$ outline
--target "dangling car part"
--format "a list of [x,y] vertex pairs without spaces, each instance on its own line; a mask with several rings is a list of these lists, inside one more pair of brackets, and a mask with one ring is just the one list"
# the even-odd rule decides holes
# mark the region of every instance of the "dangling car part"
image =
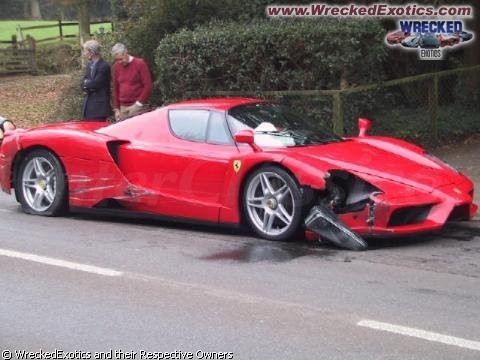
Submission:
[[333,211],[325,206],[318,205],[313,207],[305,220],[306,227],[316,232],[322,240],[325,239],[341,248],[358,251],[367,249],[368,247],[367,243],[358,235],[349,229],[346,225],[341,222]]

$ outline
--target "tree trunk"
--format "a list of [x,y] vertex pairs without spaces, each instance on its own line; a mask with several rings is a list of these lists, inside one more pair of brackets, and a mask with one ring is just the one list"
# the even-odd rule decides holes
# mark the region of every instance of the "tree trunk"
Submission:
[[24,18],[27,19],[30,17],[29,4],[29,0],[25,0],[23,3],[23,10]]
[[38,0],[29,0],[28,4],[29,4],[30,15],[30,19],[35,20],[40,20],[42,19],[39,2]]
[[80,44],[82,44],[90,38],[90,15],[89,2],[88,0],[84,0],[78,3],[79,34],[79,36]]

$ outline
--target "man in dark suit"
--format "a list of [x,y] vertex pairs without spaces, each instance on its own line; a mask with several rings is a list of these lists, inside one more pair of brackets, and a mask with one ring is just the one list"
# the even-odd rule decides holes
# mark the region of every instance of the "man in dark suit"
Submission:
[[111,71],[110,66],[102,57],[100,44],[95,40],[88,40],[83,45],[83,54],[89,61],[86,67],[84,76],[82,77],[81,87],[85,94],[85,96],[82,107],[82,112],[81,116],[83,120],[90,120],[97,121],[106,120],[112,113],[110,100],[111,92]]

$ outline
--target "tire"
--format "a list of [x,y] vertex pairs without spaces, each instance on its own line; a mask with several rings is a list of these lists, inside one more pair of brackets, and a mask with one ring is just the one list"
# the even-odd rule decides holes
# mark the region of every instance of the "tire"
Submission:
[[282,241],[289,239],[298,233],[303,218],[302,199],[301,193],[298,185],[295,179],[286,171],[277,166],[266,166],[258,169],[251,174],[246,180],[242,196],[242,202],[244,218],[249,226],[255,233],[261,237],[269,240]]
[[57,216],[63,213],[67,210],[67,188],[66,177],[62,165],[57,157],[49,151],[42,149],[38,149],[27,154],[20,164],[15,179],[16,194],[24,212],[29,214],[47,216]]

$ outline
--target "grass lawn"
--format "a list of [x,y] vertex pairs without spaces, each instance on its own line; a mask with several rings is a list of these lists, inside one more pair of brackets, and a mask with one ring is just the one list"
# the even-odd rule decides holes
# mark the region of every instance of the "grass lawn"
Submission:
[[[24,39],[28,35],[32,36],[36,41],[40,41],[43,39],[58,37],[60,36],[60,29],[58,25],[58,21],[8,20],[2,20],[0,23],[0,41],[10,41],[12,35],[17,35],[17,39],[20,41],[22,35]],[[62,31],[64,36],[72,35],[76,36],[78,33],[78,26],[75,21],[63,21],[67,24],[62,25]],[[103,27],[105,32],[111,32],[111,23],[104,23],[100,24],[91,24],[90,29],[91,33],[98,33],[100,28]],[[24,29],[32,26],[49,26],[49,27],[37,29]],[[5,47],[9,44],[0,44],[0,47]],[[70,23],[76,23],[72,25],[65,25]],[[20,27],[23,31],[19,31]]]

